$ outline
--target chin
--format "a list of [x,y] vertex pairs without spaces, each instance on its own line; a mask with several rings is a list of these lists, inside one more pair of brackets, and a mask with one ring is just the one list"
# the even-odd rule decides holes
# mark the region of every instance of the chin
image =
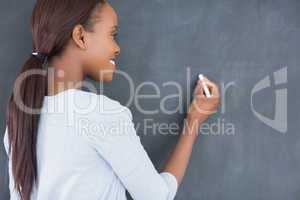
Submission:
[[103,78],[103,81],[107,82],[111,82],[113,79],[113,73],[109,75],[108,75]]
[[104,82],[111,82],[113,79],[113,73],[109,73],[111,74],[107,74],[101,77],[100,75],[96,75],[92,74],[93,75],[88,75],[89,78],[95,81]]

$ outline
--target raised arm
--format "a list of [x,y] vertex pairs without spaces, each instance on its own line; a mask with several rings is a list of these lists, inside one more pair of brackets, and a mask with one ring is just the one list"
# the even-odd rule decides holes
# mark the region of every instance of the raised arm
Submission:
[[199,80],[194,92],[194,98],[189,108],[187,116],[185,120],[184,127],[182,133],[179,138],[178,142],[169,159],[167,162],[163,171],[171,173],[176,177],[179,186],[181,183],[183,178],[190,159],[194,143],[197,138],[198,134],[198,130],[202,123],[207,119],[210,114],[215,113],[217,108],[219,104],[219,90],[217,85],[206,78],[203,79],[207,84],[212,94],[212,97],[208,98],[205,97],[202,85]]

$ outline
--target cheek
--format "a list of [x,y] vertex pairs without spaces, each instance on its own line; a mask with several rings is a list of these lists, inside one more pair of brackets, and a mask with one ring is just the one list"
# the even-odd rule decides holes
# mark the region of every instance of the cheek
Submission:
[[95,59],[99,60],[99,56],[100,58],[103,53],[103,51],[101,47],[101,41],[100,41],[95,40],[90,43],[92,44],[89,44],[87,54],[88,52],[88,57],[89,55],[90,59],[95,60]]
[[[112,43],[109,39],[109,38],[105,40],[106,39],[102,39],[106,37],[103,36],[96,36],[98,37],[89,38],[89,39],[86,52],[85,62],[86,64],[85,71],[90,75],[96,80],[98,80],[100,71],[104,73],[106,78],[103,79],[111,79],[111,74],[110,70],[114,70],[114,68],[110,63],[109,61],[112,56],[112,52],[113,45],[110,43]],[[103,71],[108,70],[108,74]]]
[[106,55],[106,49],[105,45],[106,41],[102,39],[104,37],[101,35],[93,35],[93,36],[88,38],[87,41],[87,52],[89,59],[94,60],[99,60],[97,61],[104,59]]

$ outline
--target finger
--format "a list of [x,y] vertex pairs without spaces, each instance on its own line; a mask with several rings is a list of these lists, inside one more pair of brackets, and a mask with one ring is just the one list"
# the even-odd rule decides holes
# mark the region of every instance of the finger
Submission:
[[[193,100],[194,109],[195,107],[196,111],[202,114],[205,114],[210,115],[216,112],[216,110],[211,110],[203,109],[201,105],[198,103],[194,101]],[[203,101],[207,101],[208,99],[204,97],[205,98],[201,99]]]
[[199,97],[204,97],[204,89],[202,83],[198,81],[194,92],[194,95],[197,95]]
[[199,82],[197,83],[201,85],[202,93],[204,96],[205,98],[206,96],[205,90],[204,87],[205,85],[209,91],[209,92],[212,96],[213,93],[212,92],[213,88],[210,86],[209,81],[206,81],[209,79],[204,80],[204,78],[201,82],[201,80],[197,81]]
[[210,81],[206,83],[210,90],[213,97],[214,96],[219,97],[219,90],[218,86],[214,83]]
[[[203,75],[203,76],[202,82],[206,82],[205,83],[210,81],[207,77]],[[200,78],[199,80],[201,81]]]
[[209,90],[210,90],[211,93],[211,89],[210,85],[214,83],[207,78],[208,77],[203,76],[203,78],[201,81],[199,78],[199,80],[203,85],[207,85]]
[[203,80],[203,82],[207,83],[214,84],[214,82],[210,80],[206,77],[204,75]]
[[206,85],[211,95],[214,96],[218,94],[215,92],[215,88],[214,86],[215,84],[206,77],[204,75],[202,80],[199,79],[199,81],[203,86],[203,88],[205,84]]

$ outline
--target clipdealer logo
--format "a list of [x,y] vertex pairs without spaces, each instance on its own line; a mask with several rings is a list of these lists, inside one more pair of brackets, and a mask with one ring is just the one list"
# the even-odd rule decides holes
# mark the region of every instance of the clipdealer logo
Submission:
[[[287,81],[288,83],[287,76],[287,67],[285,67],[281,69],[274,72],[273,75],[272,80],[269,75],[265,77],[256,84],[253,88],[251,92],[251,109],[255,116],[261,121],[265,124],[281,133],[286,133],[288,128],[287,127]],[[275,100],[275,111],[274,118],[269,118],[256,111],[256,110],[253,104],[253,98],[254,94],[262,90],[273,86],[274,84]]]

